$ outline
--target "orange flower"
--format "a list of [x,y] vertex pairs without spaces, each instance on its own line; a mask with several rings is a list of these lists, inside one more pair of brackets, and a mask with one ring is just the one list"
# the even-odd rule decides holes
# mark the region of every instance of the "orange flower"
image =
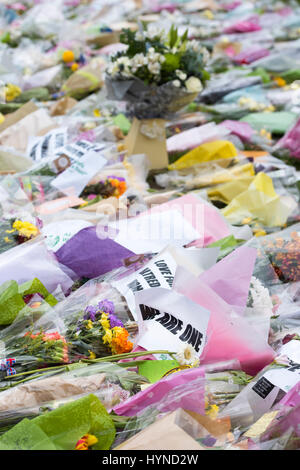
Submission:
[[113,334],[112,336],[111,347],[113,354],[120,354],[128,352],[132,351],[133,343],[129,341],[128,342],[128,338],[129,334],[127,330],[123,328],[119,327],[115,327],[111,330]]
[[74,61],[75,57],[74,52],[70,50],[67,50],[63,52],[62,58],[65,63],[69,63]]

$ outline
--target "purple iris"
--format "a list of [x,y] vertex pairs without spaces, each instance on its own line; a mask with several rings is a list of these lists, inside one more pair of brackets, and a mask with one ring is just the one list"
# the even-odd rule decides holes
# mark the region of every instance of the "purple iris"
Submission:
[[114,304],[113,302],[106,299],[104,300],[99,302],[97,308],[97,310],[106,313],[110,315],[114,314],[115,311]]
[[109,317],[110,327],[112,328],[116,327],[120,327],[124,328],[124,324],[113,314],[110,314]]
[[97,307],[90,305],[86,307],[84,316],[84,320],[91,320],[92,322],[96,321],[96,315],[98,311]]

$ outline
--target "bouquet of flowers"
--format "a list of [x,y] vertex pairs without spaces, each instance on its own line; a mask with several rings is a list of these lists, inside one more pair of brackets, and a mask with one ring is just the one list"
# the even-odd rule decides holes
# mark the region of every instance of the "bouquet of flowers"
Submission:
[[80,195],[80,198],[83,198],[86,202],[79,207],[84,207],[98,202],[102,199],[106,199],[110,197],[114,197],[118,198],[127,190],[127,186],[125,178],[112,175],[105,178],[105,180],[101,180],[97,183],[86,186]]
[[164,32],[150,31],[140,31],[134,32],[124,29],[119,39],[123,44],[127,45],[127,49],[118,53],[111,58],[111,62],[107,70],[107,78],[106,82],[109,94],[111,99],[127,101],[130,105],[129,110],[139,119],[160,118],[177,111],[194,100],[202,90],[206,80],[210,77],[205,68],[209,55],[208,51],[196,41],[188,41],[187,30],[182,37],[178,35],[177,29],[172,26],[167,37]]
[[285,283],[292,282],[296,282],[300,280],[300,267],[299,269],[300,254],[299,250],[300,246],[300,238],[299,231],[297,231],[298,225],[293,226],[293,227],[275,235],[270,235],[262,240],[262,246],[270,261],[270,262],[280,281]]
[[36,237],[39,233],[39,228],[35,225],[29,222],[16,219],[10,219],[8,220],[3,220],[1,223],[1,229],[2,235],[0,243],[0,253],[2,253],[13,247],[23,243],[31,239]]
[[77,321],[71,323],[66,334],[67,339],[71,342],[74,352],[83,355],[87,355],[91,359],[104,356],[118,354],[127,353],[131,351],[133,347],[133,343],[129,339],[129,333],[122,322],[116,317],[114,303],[106,299],[99,302],[96,306],[90,305],[85,308],[83,317],[81,313]]

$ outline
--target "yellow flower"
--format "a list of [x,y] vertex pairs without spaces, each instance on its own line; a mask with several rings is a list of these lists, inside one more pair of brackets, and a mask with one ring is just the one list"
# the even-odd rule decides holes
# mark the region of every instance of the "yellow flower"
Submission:
[[74,52],[70,50],[66,50],[65,52],[64,50],[64,54],[63,52],[62,58],[65,63],[69,63],[74,61],[75,57]]
[[112,331],[109,329],[107,329],[105,333],[105,334],[102,339],[104,344],[109,344],[110,346],[112,339]]
[[71,69],[73,72],[77,71],[78,67],[79,69],[79,64],[75,62],[71,65]]
[[15,229],[11,229],[13,230],[6,230],[5,233],[11,233],[15,232]]
[[219,407],[216,405],[210,405],[210,408],[206,411],[206,415],[210,417],[210,418],[214,420],[215,419],[217,418],[219,410]]
[[102,326],[105,330],[109,330],[110,328],[110,323],[108,319],[108,315],[104,313],[102,313],[101,317],[100,322]]
[[0,124],[2,124],[4,122],[5,118],[3,114],[1,112],[0,115]]
[[255,235],[256,237],[265,236],[266,234],[267,233],[263,230],[260,230],[256,232]]
[[214,16],[212,12],[210,11],[212,10],[205,10],[203,13],[206,18],[210,20],[213,20],[214,18]]
[[10,243],[12,240],[7,237],[5,237],[4,240],[6,243]]
[[18,220],[16,220],[13,225],[12,227],[18,231],[20,235],[26,238],[30,238],[35,236],[38,234],[38,230],[36,226],[30,223],[25,221],[25,222]]
[[89,350],[88,349],[89,354],[90,352],[89,359],[94,360],[92,359],[96,359],[96,354],[93,352]]
[[97,117],[101,117],[101,111],[100,113],[99,109],[95,109],[93,112],[94,116]]
[[91,320],[88,320],[86,327],[88,329],[92,329],[93,328],[93,324]]
[[87,439],[87,443],[88,447],[89,447],[97,443],[98,442],[98,438],[97,440],[96,436],[89,434],[86,435]]
[[21,94],[22,92],[21,88],[15,85],[11,84],[7,84],[5,87],[5,93],[6,101],[11,101],[13,100]]
[[251,218],[249,217],[247,217],[242,220],[242,224],[249,224],[251,222]]
[[283,87],[286,85],[286,81],[283,78],[279,77],[275,77],[274,79],[278,86]]

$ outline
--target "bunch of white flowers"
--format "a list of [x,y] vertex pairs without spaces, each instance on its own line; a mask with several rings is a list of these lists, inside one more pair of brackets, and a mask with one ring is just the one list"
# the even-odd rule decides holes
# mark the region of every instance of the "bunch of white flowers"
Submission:
[[251,308],[251,313],[255,316],[264,316],[271,317],[273,314],[273,305],[268,289],[264,287],[260,281],[254,276],[251,279],[249,292],[247,306]]
[[154,48],[150,48],[147,53],[146,57],[148,62],[148,69],[153,75],[158,76],[160,75],[161,68],[161,64],[165,61],[165,57],[161,54],[156,52]]

